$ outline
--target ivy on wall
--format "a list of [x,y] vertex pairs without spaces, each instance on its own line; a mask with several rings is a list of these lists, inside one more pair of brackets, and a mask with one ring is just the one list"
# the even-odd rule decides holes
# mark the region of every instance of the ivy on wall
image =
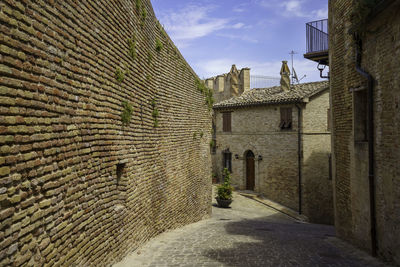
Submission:
[[214,103],[213,92],[212,90],[207,87],[203,81],[197,78],[195,81],[195,85],[196,85],[198,91],[202,93],[206,98],[206,103],[209,109],[210,110],[211,110]]

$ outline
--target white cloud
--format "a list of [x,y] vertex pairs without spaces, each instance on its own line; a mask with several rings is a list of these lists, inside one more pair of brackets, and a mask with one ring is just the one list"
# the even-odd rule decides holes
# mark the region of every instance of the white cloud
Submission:
[[[251,69],[250,74],[253,75],[259,75],[275,77],[280,77],[280,70],[282,65],[282,61],[265,61],[243,60],[239,60],[224,58],[219,58],[221,59],[206,60],[196,63],[194,67],[200,76],[200,77],[205,78],[211,77],[229,72],[232,64],[236,64],[238,69],[245,67],[249,67]],[[309,60],[303,59],[299,59],[294,61],[294,66],[299,79],[306,75],[306,77],[300,82],[308,82],[322,80],[319,76],[319,72],[317,69],[317,64]]]
[[[170,36],[177,44],[180,47],[187,45],[188,41],[206,36],[215,32],[229,27],[228,23],[230,19],[220,18],[213,18],[209,16],[210,11],[215,7],[211,6],[201,6],[189,5],[182,9],[162,16],[161,20]],[[243,27],[239,22],[236,27]]]
[[237,23],[232,26],[231,27],[231,28],[236,29],[240,29],[244,27],[246,25],[243,23]]
[[312,11],[312,14],[315,19],[315,20],[322,19],[327,19],[328,17],[328,9],[327,7],[322,9]]
[[284,1],[274,0],[258,0],[257,3],[261,6],[265,8],[271,9],[278,10],[278,13],[285,17],[290,17],[292,16],[306,18],[315,19],[315,20],[327,18],[328,16],[328,7],[322,9],[307,11],[304,8],[310,0],[288,0]]

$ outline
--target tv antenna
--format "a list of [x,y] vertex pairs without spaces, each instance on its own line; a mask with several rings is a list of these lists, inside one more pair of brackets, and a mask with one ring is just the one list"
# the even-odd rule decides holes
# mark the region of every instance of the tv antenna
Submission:
[[294,55],[299,53],[292,50],[289,54],[291,55],[291,81],[293,85],[295,82],[300,83],[301,80],[307,76],[305,75],[301,78],[299,80],[296,72],[294,68]]

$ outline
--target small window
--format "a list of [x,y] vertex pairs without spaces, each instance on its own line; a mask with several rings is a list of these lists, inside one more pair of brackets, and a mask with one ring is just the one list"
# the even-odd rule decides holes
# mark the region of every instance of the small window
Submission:
[[228,149],[223,152],[223,168],[227,168],[230,173],[232,173],[232,153],[228,150],[230,149]]
[[231,132],[231,112],[224,112],[223,114],[222,112],[223,118],[223,132]]
[[281,106],[280,111],[281,119],[279,127],[281,128],[279,129],[292,129],[292,108],[282,108]]

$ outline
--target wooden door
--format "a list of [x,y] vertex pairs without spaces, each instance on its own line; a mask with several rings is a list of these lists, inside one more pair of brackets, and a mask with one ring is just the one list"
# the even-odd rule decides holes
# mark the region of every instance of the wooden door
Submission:
[[254,155],[252,151],[248,151],[246,154],[246,189],[249,190],[254,190],[255,184],[255,162]]

